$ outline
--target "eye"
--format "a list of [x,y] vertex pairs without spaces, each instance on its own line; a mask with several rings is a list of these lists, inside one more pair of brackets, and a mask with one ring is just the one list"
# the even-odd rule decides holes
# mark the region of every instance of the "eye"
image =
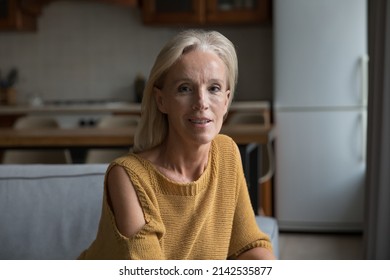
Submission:
[[217,93],[221,92],[221,86],[217,85],[213,85],[209,87],[209,91],[212,93]]
[[178,92],[181,93],[188,93],[192,92],[192,88],[188,85],[186,84],[182,84],[184,85],[180,85],[178,88]]

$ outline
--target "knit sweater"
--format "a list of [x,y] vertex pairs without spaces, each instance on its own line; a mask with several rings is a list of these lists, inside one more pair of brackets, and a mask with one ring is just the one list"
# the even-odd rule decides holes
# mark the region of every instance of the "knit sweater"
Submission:
[[[232,139],[226,136],[219,135],[212,141],[208,163],[206,169],[199,179],[190,183],[178,183],[171,180],[158,171],[152,163],[134,154],[130,154],[115,160],[108,168],[105,181],[102,214],[96,238],[88,249],[81,254],[79,259],[210,259],[220,259],[235,258],[244,251],[256,247],[272,248],[269,237],[258,228],[251,205],[238,149]],[[107,200],[107,173],[114,165],[120,165],[126,170],[138,196],[143,211],[146,224],[138,233],[129,238],[122,235],[116,226],[114,214]]]

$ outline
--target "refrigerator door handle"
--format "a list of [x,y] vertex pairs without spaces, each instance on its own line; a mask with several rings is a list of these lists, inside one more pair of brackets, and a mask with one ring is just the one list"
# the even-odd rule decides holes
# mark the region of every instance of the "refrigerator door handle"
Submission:
[[365,54],[360,57],[361,77],[361,106],[363,107],[362,111],[360,115],[361,131],[362,135],[361,136],[361,154],[360,158],[361,162],[365,162],[366,160],[366,155],[367,127],[367,112],[366,110],[368,98],[368,66],[369,58],[367,54]]
[[360,57],[361,77],[361,105],[363,106],[367,106],[368,94],[368,64],[369,58],[367,54],[365,54]]
[[361,132],[361,150],[360,161],[364,163],[366,160],[366,152],[367,146],[366,148],[367,140],[367,112],[366,110],[362,110],[360,114]]

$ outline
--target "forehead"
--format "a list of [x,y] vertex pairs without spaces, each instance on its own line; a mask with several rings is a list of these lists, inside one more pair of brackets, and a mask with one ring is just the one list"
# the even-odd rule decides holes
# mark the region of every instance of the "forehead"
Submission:
[[196,78],[199,76],[211,77],[212,76],[215,78],[226,79],[226,67],[224,63],[220,57],[215,53],[211,51],[194,50],[184,54],[174,63],[170,69],[167,74],[167,79],[172,78],[177,78],[183,76],[183,77],[187,76]]

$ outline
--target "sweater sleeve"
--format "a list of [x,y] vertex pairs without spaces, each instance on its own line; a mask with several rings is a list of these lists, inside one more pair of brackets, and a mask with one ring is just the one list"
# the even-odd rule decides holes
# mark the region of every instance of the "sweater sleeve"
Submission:
[[234,147],[236,162],[237,186],[237,197],[233,223],[232,233],[229,251],[229,258],[237,258],[242,253],[250,249],[257,247],[263,247],[272,250],[272,247],[270,237],[260,230],[256,222],[255,215],[251,203],[242,165],[240,154],[237,145],[234,143]]
[[107,202],[106,198],[104,198],[102,215],[96,240],[93,243],[90,248],[81,255],[78,259],[113,259],[117,260],[121,259],[136,260],[146,260],[165,259],[159,240],[160,228],[156,223],[151,221],[147,222],[140,232],[129,238],[121,234],[116,225],[115,218],[111,209]]
[[[137,170],[137,167],[130,168],[127,166],[123,166],[126,170],[135,189],[143,211],[146,224],[144,226],[139,232],[130,238],[123,237],[126,241],[129,253],[129,259],[138,260],[165,259],[164,253],[161,247],[161,241],[162,237],[165,233],[165,228],[162,221],[158,207],[158,203],[154,191],[150,188],[145,188],[142,180],[139,175],[143,170]],[[115,225],[115,229],[118,233],[120,235],[119,231]],[[143,174],[143,176],[147,176],[147,174]]]
[[[107,183],[107,176],[106,174],[105,182],[102,213],[98,231],[96,238],[89,248],[80,255],[79,259],[117,259],[143,260],[166,259],[161,244],[162,237],[165,233],[165,229],[160,217],[155,196],[151,190],[144,189],[140,181],[139,176],[135,176],[139,170],[134,170],[131,168],[122,165],[126,170],[131,178],[143,210],[146,224],[139,232],[129,238],[121,234],[116,225],[115,217],[108,200]],[[114,166],[117,162],[109,166],[108,170]]]

